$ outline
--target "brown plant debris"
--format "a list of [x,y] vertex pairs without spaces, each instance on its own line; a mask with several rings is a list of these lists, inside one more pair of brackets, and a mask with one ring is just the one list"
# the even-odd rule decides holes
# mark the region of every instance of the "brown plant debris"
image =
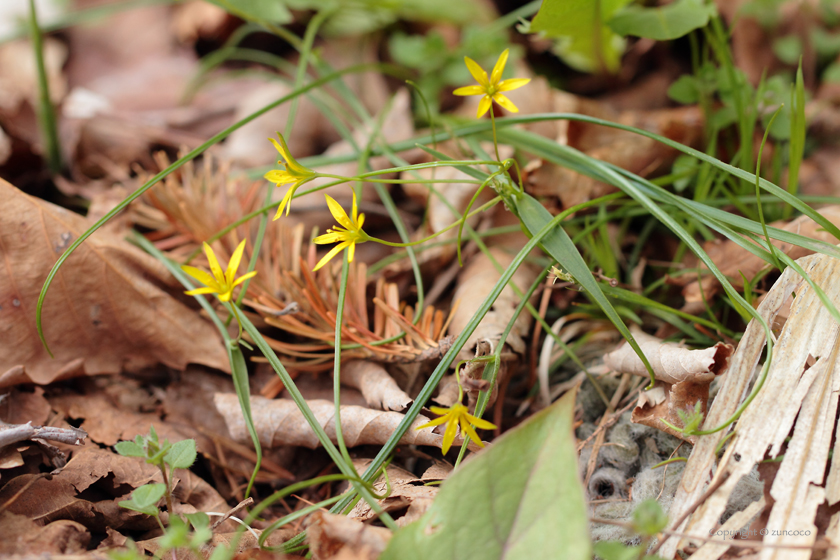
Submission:
[[[270,448],[282,445],[295,445],[314,449],[320,446],[319,440],[294,402],[289,399],[267,399],[252,395],[251,402],[253,422],[261,444]],[[383,445],[403,419],[403,415],[397,412],[381,411],[355,406],[341,406],[340,410],[342,431],[345,443],[349,447],[360,445]],[[251,441],[236,394],[217,393],[214,398],[215,406],[224,417],[231,435],[235,440],[246,443]],[[428,422],[428,418],[418,415],[399,443],[407,445],[423,445],[442,447],[444,437],[433,432],[433,428],[417,430],[418,426]],[[335,406],[333,402],[324,400],[312,400],[307,402],[315,417],[330,439],[335,443]],[[475,451],[480,448],[470,441],[470,449]],[[462,443],[462,439],[457,437],[454,444]]]
[[[668,343],[634,328],[633,335],[652,366],[657,381],[655,387],[640,394],[639,401],[632,414],[632,421],[659,429],[695,444],[697,436],[688,436],[667,426],[662,419],[679,428],[683,427],[679,412],[696,413],[698,403],[700,413],[705,414],[709,395],[709,386],[716,376],[724,374],[734,348],[727,344],[718,343],[711,348],[692,350],[673,343]],[[625,341],[615,350],[605,356],[604,361],[610,369],[648,378],[648,373],[641,359]]]
[[314,560],[342,559],[349,560],[376,560],[385,549],[391,536],[391,531],[381,527],[374,527],[342,515],[335,515],[318,511],[310,516],[307,527],[307,538]]
[[363,395],[368,406],[374,409],[404,412],[414,401],[398,386],[396,382],[381,365],[368,361],[354,360],[342,364],[340,374],[342,384],[358,389]]
[[0,335],[4,350],[0,356],[0,387],[25,382],[44,384],[65,377],[119,372],[126,368],[135,369],[161,362],[176,369],[183,369],[192,361],[227,371],[227,358],[215,327],[176,298],[180,289],[170,285],[170,276],[159,262],[125,241],[103,232],[94,233],[67,261],[58,272],[44,301],[42,318],[45,337],[55,357],[51,358],[39,339],[35,323],[35,311],[40,290],[55,259],[90,226],[86,219],[65,209],[27,195],[4,181],[0,182],[0,255],[7,265],[0,272]]
[[[792,268],[787,268],[759,306],[757,311],[769,322],[795,293],[788,318],[774,346],[772,359],[762,389],[737,421],[734,437],[721,458],[717,460],[717,447],[730,430],[723,430],[700,438],[692,451],[670,512],[673,529],[692,535],[708,536],[716,527],[738,481],[764,459],[774,459],[777,472],[765,484],[765,496],[769,496],[766,510],[760,519],[767,532],[763,539],[764,544],[813,546],[820,531],[835,542],[839,535],[836,513],[829,524],[818,511],[839,501],[840,462],[836,443],[833,460],[828,458],[834,441],[836,414],[840,389],[840,331],[836,322],[811,288]],[[764,329],[754,319],[749,324],[731,361],[730,368],[702,428],[714,428],[729,418],[746,396],[765,344]],[[840,284],[835,280],[840,272],[840,260],[819,254],[798,259],[799,264],[835,305],[840,304]],[[765,547],[760,556],[763,560],[811,558],[811,550]],[[660,555],[668,558],[691,540],[671,538],[663,545]],[[707,486],[712,489],[699,505]]]

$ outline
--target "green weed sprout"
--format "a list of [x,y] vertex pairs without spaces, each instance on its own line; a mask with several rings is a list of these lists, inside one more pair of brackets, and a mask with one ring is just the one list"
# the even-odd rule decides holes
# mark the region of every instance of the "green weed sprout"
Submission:
[[134,441],[120,441],[115,446],[116,451],[123,456],[144,458],[146,462],[157,467],[161,472],[163,483],[146,484],[138,488],[133,492],[130,500],[120,501],[119,506],[155,517],[162,529],[166,530],[159,516],[157,504],[164,497],[169,514],[170,526],[176,517],[174,513],[172,497],[172,478],[171,474],[174,469],[188,469],[194,462],[196,458],[196,442],[192,439],[183,440],[172,444],[166,439],[160,441],[153,425],[148,436],[137,435]]

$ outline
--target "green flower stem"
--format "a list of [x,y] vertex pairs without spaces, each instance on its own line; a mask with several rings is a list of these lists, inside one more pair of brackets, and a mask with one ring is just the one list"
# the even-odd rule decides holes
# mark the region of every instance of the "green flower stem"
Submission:
[[[488,404],[490,395],[495,385],[499,370],[501,366],[501,351],[516,321],[530,299],[549,273],[551,267],[547,267],[542,272],[533,282],[519,303],[496,345],[490,365],[485,366],[482,378],[489,382],[490,389],[486,391],[481,391],[477,400],[474,414],[477,418],[482,418]],[[468,436],[463,442],[453,469],[458,468],[466,453],[469,441]],[[459,404],[461,401],[461,387],[459,382]]]
[[494,113],[493,103],[491,100],[490,109],[490,117],[491,122],[493,143],[496,157],[496,159],[500,162],[502,161],[499,153],[498,144],[498,140],[496,130],[496,121]]
[[[194,298],[206,312],[219,331],[228,355],[234,385],[246,423],[247,428],[254,444],[257,460],[246,490],[246,495],[250,493],[259,470],[262,456],[261,445],[253,424],[250,407],[247,365],[238,344],[230,338],[225,324],[219,317],[216,311],[203,295],[198,295]],[[142,235],[133,231],[130,240],[159,260],[176,279],[188,290],[194,288],[191,278],[177,264],[167,257]],[[234,312],[235,307],[225,303],[229,312]],[[240,319],[240,337],[242,323]]]
[[353,470],[353,463],[343,438],[343,432],[340,417],[340,381],[341,359],[341,348],[343,321],[343,316],[346,298],[346,293],[349,274],[349,264],[347,251],[343,251],[342,269],[339,286],[339,292],[336,311],[334,354],[333,392],[335,411],[335,427],[336,439],[341,453],[347,465]]
[[47,77],[43,49],[43,40],[38,21],[35,0],[29,0],[30,15],[29,22],[32,44],[37,68],[39,97],[38,118],[42,134],[48,167],[53,175],[58,175],[62,168],[62,161],[54,108],[50,95],[49,84]]
[[[475,329],[494,303],[515,272],[526,259],[532,250],[537,247],[542,239],[561,223],[562,216],[551,220],[538,232],[531,238],[513,260],[497,282],[493,289],[459,335],[433,372],[428,381],[415,399],[414,403],[406,413],[404,418],[397,427],[394,432],[373,460],[363,475],[362,480],[371,481],[388,457],[392,454],[399,442],[431,395],[452,362]],[[336,512],[343,511],[353,498],[347,497],[333,507],[331,511]]]
[[285,102],[347,74],[380,68],[380,64],[362,64],[343,69],[314,81],[267,105],[213,136],[208,140],[158,173],[132,194],[127,197],[75,240],[61,255],[51,269],[40,292],[36,308],[36,327],[42,343],[50,356],[54,357],[45,338],[42,321],[42,309],[47,292],[60,267],[81,244],[97,230],[127,207],[132,202],[161,180],[169,175],[186,163],[190,161],[246,124]]
[[[301,49],[301,54],[294,86],[295,90],[300,89],[306,76],[306,71],[317,31],[326,17],[326,12],[319,12],[310,21],[307,27]],[[268,211],[261,215],[259,226],[247,272],[253,271],[257,264],[268,221]],[[291,99],[290,110],[285,129],[285,136],[289,136],[293,125],[299,102],[299,96]],[[236,306],[241,306],[251,278],[244,282],[236,302]],[[273,187],[269,186],[266,191],[264,204],[270,203],[273,195]]]
[[472,212],[442,229],[427,237],[413,242],[403,243],[390,242],[382,239],[368,236],[366,241],[371,241],[392,247],[404,248],[419,245],[431,240],[452,229],[459,226],[471,217],[486,210],[501,201],[501,197],[497,196]]
[[[340,452],[329,438],[323,428],[319,423],[292,379],[272,348],[267,343],[257,328],[250,321],[247,316],[243,316],[243,327],[275,370],[283,383],[286,390],[297,405],[302,414],[337,467],[348,477],[355,479],[358,475],[352,465],[348,465]],[[366,488],[357,483],[353,487],[380,517],[385,524],[390,527],[396,527],[392,518],[385,512],[381,508],[376,500]]]

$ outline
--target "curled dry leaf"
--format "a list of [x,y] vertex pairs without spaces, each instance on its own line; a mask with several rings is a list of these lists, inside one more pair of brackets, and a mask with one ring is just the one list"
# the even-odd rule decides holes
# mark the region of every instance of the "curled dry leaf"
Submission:
[[[709,386],[716,376],[721,375],[727,368],[733,349],[730,345],[718,343],[711,348],[692,350],[673,343],[664,342],[635,328],[633,334],[652,367],[658,384],[652,389],[641,393],[638,403],[632,414],[633,422],[653,427],[695,444],[698,436],[687,436],[667,426],[661,420],[682,428],[682,420],[677,412],[691,413],[695,411],[696,404],[700,403],[700,411],[705,415],[709,392]],[[642,361],[625,341],[618,349],[606,355],[604,361],[609,368],[624,373],[647,377],[648,373]]]
[[0,387],[29,381],[44,384],[65,377],[119,372],[126,368],[137,368],[162,363],[182,371],[190,361],[226,371],[229,367],[226,355],[215,327],[176,298],[182,288],[168,285],[170,275],[160,263],[127,242],[102,233],[95,233],[71,256],[58,272],[44,302],[42,317],[45,336],[55,356],[51,358],[38,339],[35,323],[35,311],[40,289],[55,259],[90,225],[84,218],[64,209],[23,193],[5,181],[0,181],[0,254],[7,265],[0,272],[0,332],[3,348],[0,358]]
[[413,400],[398,386],[396,382],[382,366],[370,361],[352,360],[341,365],[341,383],[359,390],[363,395],[368,406],[375,409],[402,412],[412,405]]
[[[294,402],[288,399],[272,400],[252,395],[251,404],[253,420],[261,444],[270,448],[282,445],[295,445],[314,449],[320,446],[319,440]],[[348,447],[360,445],[383,445],[404,418],[402,414],[395,412],[378,411],[356,406],[342,406],[340,410],[343,438]],[[236,394],[217,393],[214,398],[216,408],[224,417],[231,435],[235,440],[245,443],[251,442]],[[403,444],[442,447],[443,436],[433,433],[433,428],[415,429],[430,420],[419,415],[399,442]],[[333,442],[335,442],[335,407],[333,402],[322,400],[311,400],[308,404],[318,422]],[[479,450],[478,446],[470,441],[470,450]],[[457,437],[454,444],[460,444],[462,439]]]
[[367,525],[357,520],[341,515],[335,515],[318,511],[309,516],[306,534],[314,560],[342,559],[347,560],[376,560],[385,549],[391,536],[391,532],[384,528]]
[[[690,381],[696,383],[710,382],[715,376],[723,373],[726,368],[733,349],[729,344],[718,343],[711,348],[692,350],[675,343],[669,343],[647,334],[638,329],[633,329],[633,335],[652,366],[656,380],[674,384],[684,381]],[[614,371],[645,377],[649,375],[642,361],[632,348],[624,340],[618,348],[604,357],[605,364]]]
[[[744,249],[731,240],[705,243],[704,249],[715,264],[738,290],[743,286],[742,274],[749,279],[768,265],[766,261]],[[687,283],[683,289],[683,295],[687,304],[705,305],[704,300],[708,301],[722,290],[720,283],[703,267],[704,274],[701,282],[697,280],[697,276],[688,274],[674,278],[675,283]],[[809,217],[802,215],[789,222],[777,221],[767,225],[817,240],[833,243],[837,241],[832,234],[826,231]],[[794,260],[813,253],[810,249],[773,240],[773,244],[782,252]],[[817,211],[832,223],[840,226],[840,205],[831,205]]]

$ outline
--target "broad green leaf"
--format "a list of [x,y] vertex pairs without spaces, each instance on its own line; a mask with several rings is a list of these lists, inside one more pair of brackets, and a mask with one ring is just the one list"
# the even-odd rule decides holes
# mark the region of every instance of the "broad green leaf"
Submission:
[[624,40],[606,25],[616,12],[631,0],[544,0],[540,10],[531,22],[530,28],[531,32],[544,32],[547,37],[558,40],[554,51],[568,64],[579,70],[587,72],[605,71],[614,72],[618,70],[624,47]]
[[196,458],[196,444],[194,439],[186,439],[173,444],[163,460],[174,469],[187,469],[193,464]]
[[627,6],[616,12],[607,22],[608,26],[617,34],[623,36],[629,35],[648,38],[662,41],[675,39],[684,36],[693,30],[706,26],[710,18],[717,13],[713,3],[706,3],[702,0],[676,0],[670,4],[655,8],[647,8],[635,5]]
[[245,20],[260,23],[283,24],[288,23],[292,21],[292,15],[282,0],[206,0],[222,8],[229,13]]
[[157,506],[158,501],[162,498],[166,490],[166,486],[160,482],[156,484],[147,484],[135,489],[132,494],[131,499],[119,502],[119,506],[153,516],[157,516],[159,513]]
[[683,104],[695,104],[699,99],[699,89],[696,76],[686,74],[680,77],[670,85],[667,91],[668,97],[677,102]]
[[145,457],[146,455],[143,446],[133,441],[120,441],[115,445],[115,449],[120,455],[128,457]]
[[578,471],[572,428],[575,394],[570,391],[556,403],[500,437],[490,447],[470,458],[444,482],[431,507],[421,519],[396,532],[379,560],[408,560],[433,558],[437,560],[484,560],[524,558],[562,558],[566,560],[589,560],[591,556],[587,512]]

